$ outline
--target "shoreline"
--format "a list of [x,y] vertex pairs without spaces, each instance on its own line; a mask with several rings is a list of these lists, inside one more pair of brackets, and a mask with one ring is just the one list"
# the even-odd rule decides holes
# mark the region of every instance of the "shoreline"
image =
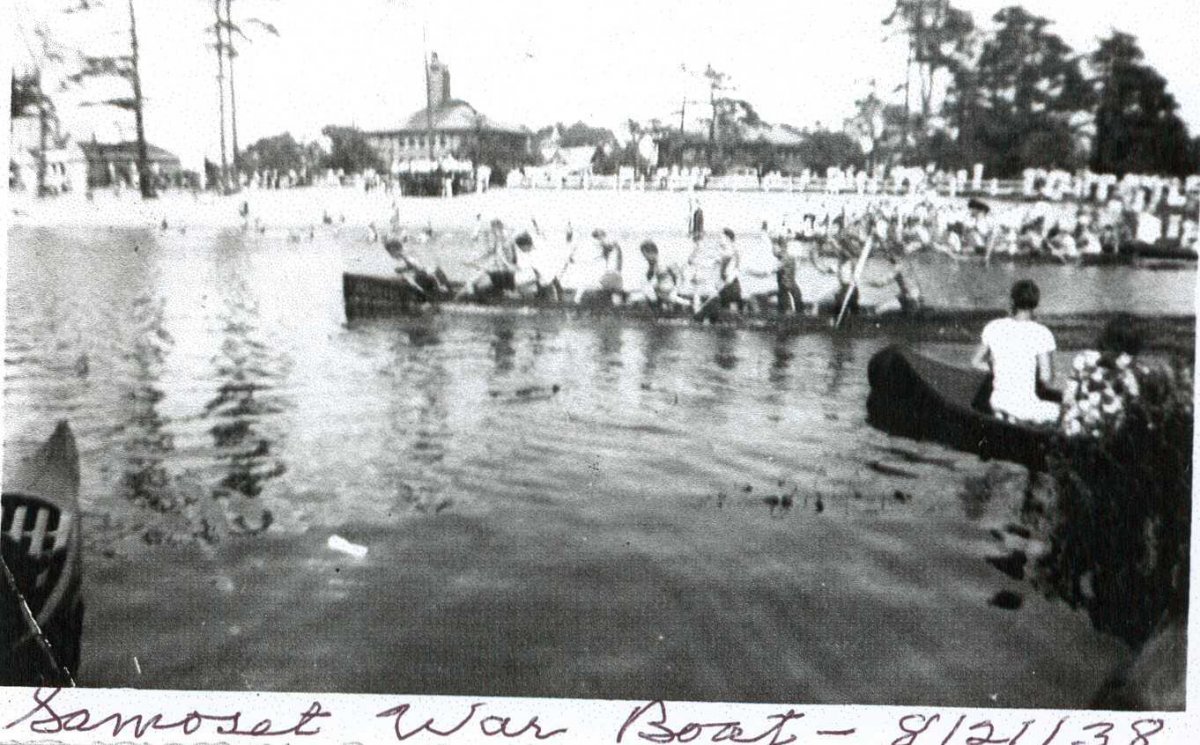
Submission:
[[[387,227],[395,203],[403,225],[444,229],[474,229],[477,218],[485,221],[497,216],[509,225],[524,225],[534,220],[549,233],[571,223],[578,234],[600,226],[607,229],[685,234],[691,200],[699,200],[712,232],[726,226],[741,232],[759,231],[764,221],[773,226],[789,217],[797,223],[804,212],[831,213],[852,205],[880,202],[903,204],[925,197],[909,196],[738,191],[635,191],[500,189],[448,198],[399,196],[381,191],[364,193],[360,188],[315,186],[276,190],[248,190],[224,196],[208,192],[166,192],[155,200],[142,200],[136,192],[126,189],[119,196],[110,190],[96,190],[91,201],[79,193],[39,199],[26,192],[7,192],[7,215],[10,227],[87,227],[156,228],[165,220],[173,227],[236,228],[245,222],[239,211],[244,202],[249,206],[249,219],[270,227],[298,230],[321,225],[326,213],[335,223],[365,227],[372,222],[381,230]],[[1076,209],[1074,202],[1042,203],[993,199],[993,214],[999,224],[1033,209],[1067,219]],[[967,198],[932,197],[933,203],[966,209]]]

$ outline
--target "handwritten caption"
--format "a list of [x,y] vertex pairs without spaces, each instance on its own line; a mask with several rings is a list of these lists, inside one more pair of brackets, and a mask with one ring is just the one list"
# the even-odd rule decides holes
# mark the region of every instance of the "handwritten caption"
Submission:
[[[844,727],[810,726],[811,718],[792,707],[750,720],[701,721],[673,714],[666,702],[657,700],[634,706],[623,720],[612,722],[611,743],[754,743],[760,745],[821,742],[864,743],[883,745],[1151,745],[1167,725],[1163,718],[1112,717],[1116,721],[1072,715],[1045,721],[1030,719],[1015,724],[999,724],[978,715],[947,716],[942,713],[907,713],[886,722],[887,731],[860,728],[853,719]],[[59,688],[34,690],[27,711],[3,724],[3,730],[42,736],[69,733],[91,733],[100,737],[144,739],[156,733],[293,740],[332,733],[335,713],[317,700],[290,714],[270,718],[244,710],[168,713],[161,711],[104,711],[68,702],[73,697]],[[443,741],[481,737],[533,743],[567,736],[573,723],[564,719],[552,724],[546,714],[511,715],[496,702],[471,702],[452,714],[431,715],[421,712],[416,704],[405,702],[378,712],[371,717],[344,715],[357,727],[384,723],[397,742]],[[602,740],[604,735],[589,728],[588,741]]]

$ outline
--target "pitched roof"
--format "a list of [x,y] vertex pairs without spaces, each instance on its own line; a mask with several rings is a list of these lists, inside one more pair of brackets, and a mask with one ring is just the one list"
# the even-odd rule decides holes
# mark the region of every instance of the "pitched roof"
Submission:
[[[527,135],[530,131],[524,127],[501,123],[483,114],[463,99],[449,99],[433,109],[431,124],[425,108],[420,109],[405,119],[401,126],[390,131],[413,131],[423,132],[429,127],[441,131],[473,131],[479,128],[492,131]],[[383,128],[373,131],[389,131]]]
[[595,146],[579,146],[573,147],[557,148],[546,157],[547,162],[564,166],[572,172],[584,171],[590,168],[597,149]]
[[[136,159],[137,155],[137,141],[131,141],[112,143],[101,143],[93,141],[86,141],[78,143],[89,158]],[[147,156],[149,161],[156,162],[180,162],[178,156],[158,146],[147,142]]]

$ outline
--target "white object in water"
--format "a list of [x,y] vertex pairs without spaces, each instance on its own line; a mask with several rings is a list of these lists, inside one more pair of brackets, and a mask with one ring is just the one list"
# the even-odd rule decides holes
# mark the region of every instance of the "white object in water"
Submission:
[[368,547],[350,542],[340,536],[334,534],[329,537],[327,541],[327,545],[330,549],[353,557],[357,559],[365,558],[368,552]]

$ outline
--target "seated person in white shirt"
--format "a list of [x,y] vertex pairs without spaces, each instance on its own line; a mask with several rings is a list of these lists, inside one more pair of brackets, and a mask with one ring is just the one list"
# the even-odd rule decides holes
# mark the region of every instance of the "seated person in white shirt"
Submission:
[[1038,381],[1048,388],[1053,380],[1052,353],[1056,347],[1052,332],[1032,318],[1040,300],[1040,291],[1035,283],[1028,279],[1016,281],[1011,289],[1012,312],[1011,316],[990,321],[983,329],[981,343],[971,364],[974,368],[993,373],[993,386],[989,403],[994,414],[1006,419],[1037,424],[1054,424],[1060,414],[1060,402],[1040,399],[1037,393]]

